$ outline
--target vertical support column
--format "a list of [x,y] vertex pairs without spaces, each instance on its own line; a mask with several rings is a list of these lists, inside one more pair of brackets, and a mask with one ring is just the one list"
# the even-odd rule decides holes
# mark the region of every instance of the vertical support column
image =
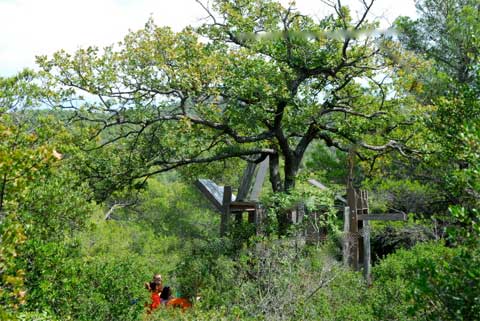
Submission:
[[349,229],[349,234],[350,262],[352,266],[355,270],[359,270],[359,249],[358,244],[359,238],[358,229],[357,210],[356,193],[353,187],[349,186],[347,190],[347,202],[349,209],[349,222],[350,220]]
[[355,189],[353,185],[354,174],[355,152],[355,147],[351,147],[349,151],[348,160],[348,167],[347,190],[347,204],[350,210],[350,254],[351,264],[354,269],[357,270],[359,269],[359,248],[358,244],[359,242],[358,225],[357,212],[357,200],[358,196]]
[[263,226],[265,218],[265,209],[262,207],[261,207],[259,203],[256,203],[255,208],[254,220],[256,231],[256,235],[262,235],[264,231],[263,228],[265,226]]
[[[368,220],[364,220],[358,222],[362,224],[362,228],[363,254],[363,259],[362,257],[363,265],[363,272],[365,280],[369,286],[371,283],[371,257],[370,234],[370,224]],[[368,191],[364,190],[361,190],[361,200],[360,198],[361,204],[361,215],[369,215],[368,198]]]
[[243,220],[243,212],[235,212],[235,221],[237,224],[241,224]]
[[248,223],[255,224],[256,215],[257,209],[257,205],[255,211],[249,211],[248,214]]
[[364,277],[368,285],[372,284],[371,283],[371,258],[370,237],[370,227],[369,222],[370,221],[367,220],[363,221],[363,250],[364,254],[363,261],[363,271]]
[[230,218],[230,207],[232,195],[232,190],[231,186],[225,186],[224,189],[223,197],[221,218],[220,227],[220,236],[225,236],[227,232],[228,227]]
[[[364,202],[365,192],[364,190],[356,189],[355,188],[356,204],[356,210],[357,218],[359,214],[360,215],[364,214],[364,210],[365,206]],[[364,242],[363,233],[359,233],[358,236],[358,243],[357,241],[358,247],[358,270],[362,264],[363,266],[364,260]],[[363,221],[357,219],[357,231],[363,231]]]
[[350,253],[351,240],[350,231],[350,209],[348,206],[344,208],[344,236],[342,249],[343,259],[343,265],[347,267],[351,260]]

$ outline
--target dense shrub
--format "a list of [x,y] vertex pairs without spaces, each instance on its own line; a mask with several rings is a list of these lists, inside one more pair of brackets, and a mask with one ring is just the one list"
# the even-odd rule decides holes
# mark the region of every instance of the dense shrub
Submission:
[[[283,239],[274,241],[263,241],[250,248],[246,248],[235,255],[233,260],[228,254],[231,249],[231,243],[225,240],[221,242],[209,242],[198,248],[179,266],[177,280],[182,291],[201,295],[201,301],[195,304],[195,320],[206,320],[213,315],[220,320],[289,320],[293,319],[306,320],[373,320],[370,308],[366,301],[366,287],[360,275],[344,269],[331,255],[331,245],[306,248],[303,243],[294,239]],[[180,316],[188,320],[190,316]]]
[[409,249],[419,243],[435,240],[435,236],[432,230],[428,226],[412,223],[407,225],[403,223],[400,225],[390,224],[392,223],[376,227],[372,230],[371,243],[372,253],[374,253],[373,261],[375,262],[379,259],[386,257],[389,254],[391,254],[400,249]]
[[80,320],[84,321],[97,320],[137,320],[143,311],[143,303],[147,301],[146,292],[141,285],[142,280],[146,280],[147,274],[137,258],[131,256],[120,259],[107,257],[94,259],[74,258],[55,262],[55,267],[50,266],[43,269],[35,288],[29,288],[29,301],[27,306],[31,310],[44,311],[62,320]]
[[231,258],[233,254],[233,244],[229,239],[224,238],[204,241],[196,240],[192,247],[191,251],[187,254],[174,271],[177,290],[183,296],[191,299],[200,294],[204,297],[204,305],[213,306],[227,304],[229,295],[234,293],[235,275],[235,263]]
[[427,243],[418,245],[409,250],[399,250],[382,261],[373,269],[374,285],[370,292],[373,311],[377,320],[475,320],[480,314],[480,252],[477,247],[472,249],[462,248],[448,248],[440,243]]

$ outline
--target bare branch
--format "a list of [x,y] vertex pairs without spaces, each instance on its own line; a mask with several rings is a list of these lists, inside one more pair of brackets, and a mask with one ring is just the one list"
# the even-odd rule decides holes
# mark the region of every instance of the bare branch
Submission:
[[358,30],[365,20],[372,7],[375,0],[371,0],[369,4],[367,4],[365,0],[362,0],[363,5],[364,3],[365,10],[362,16],[358,22],[355,27],[356,30]]

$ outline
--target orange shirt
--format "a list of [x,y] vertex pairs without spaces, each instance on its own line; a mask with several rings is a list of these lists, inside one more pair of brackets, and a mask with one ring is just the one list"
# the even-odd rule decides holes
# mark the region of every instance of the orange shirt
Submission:
[[150,306],[150,311],[151,311],[159,307],[160,305],[160,296],[158,292],[152,292],[151,295],[151,300],[152,302]]

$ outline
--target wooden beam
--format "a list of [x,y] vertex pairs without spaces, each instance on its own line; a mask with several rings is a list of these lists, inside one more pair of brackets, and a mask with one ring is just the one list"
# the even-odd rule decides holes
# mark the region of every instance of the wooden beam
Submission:
[[[210,201],[219,212],[222,213],[223,207],[224,187],[218,185],[211,180],[207,179],[198,179],[195,184],[206,198]],[[231,194],[231,202],[235,201],[236,198],[234,194]]]
[[372,220],[393,221],[406,221],[408,216],[404,213],[388,213],[386,214],[378,214],[358,215],[357,218],[359,220],[365,221]]
[[260,164],[259,168],[256,175],[255,180],[250,197],[248,198],[255,201],[258,201],[261,190],[268,170],[269,164],[269,157],[266,157]]
[[236,201],[231,203],[230,208],[231,211],[243,211],[247,212],[251,211],[255,211],[256,207],[256,202],[248,202]]
[[218,191],[214,191],[213,192],[212,187],[217,186],[217,187],[219,191],[219,186],[210,180],[204,179],[200,179],[194,182],[197,187],[201,192],[214,206],[221,214],[222,210],[222,205],[221,201],[223,198],[223,194]]
[[236,200],[241,201],[245,200],[246,199],[252,183],[253,178],[257,164],[250,162],[249,161],[244,171],[240,184],[237,195]]

